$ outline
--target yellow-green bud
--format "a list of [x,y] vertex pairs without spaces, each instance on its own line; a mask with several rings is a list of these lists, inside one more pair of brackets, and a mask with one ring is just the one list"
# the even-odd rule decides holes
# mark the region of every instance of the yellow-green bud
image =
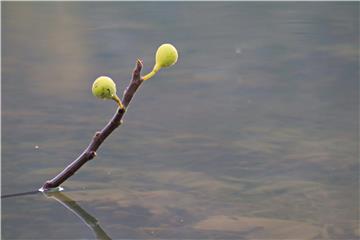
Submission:
[[116,85],[112,79],[108,77],[104,76],[100,76],[102,77],[98,77],[94,82],[92,86],[92,91],[93,95],[99,98],[104,99],[113,99],[116,94]]
[[178,57],[178,53],[175,47],[172,45],[168,43],[164,44],[163,44],[157,49],[156,56],[156,63],[157,67],[161,68],[164,67],[169,67],[173,65],[177,62]]
[[152,71],[143,77],[142,78],[143,80],[147,80],[149,79],[157,73],[161,68],[165,67],[169,67],[173,65],[177,62],[178,58],[178,53],[176,49],[172,44],[166,43],[167,44],[162,44],[157,50],[155,58],[155,64]]

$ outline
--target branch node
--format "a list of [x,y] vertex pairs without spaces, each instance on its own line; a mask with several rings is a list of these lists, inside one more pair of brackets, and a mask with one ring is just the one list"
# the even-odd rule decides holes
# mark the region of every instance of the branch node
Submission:
[[126,108],[119,108],[118,113],[121,114],[125,113],[126,112]]
[[97,155],[95,151],[90,151],[89,154],[89,160],[94,159],[92,158],[96,157],[96,155]]

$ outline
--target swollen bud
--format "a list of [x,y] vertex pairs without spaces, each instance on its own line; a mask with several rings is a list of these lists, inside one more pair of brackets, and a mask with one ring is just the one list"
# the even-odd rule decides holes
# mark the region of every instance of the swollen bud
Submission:
[[114,81],[110,78],[105,76],[102,76],[97,78],[94,82],[92,86],[92,91],[93,95],[99,98],[104,99],[110,99],[114,100],[118,104],[121,109],[125,109],[121,101],[117,95],[116,94],[116,85]]
[[156,65],[161,68],[164,67],[169,67],[173,65],[177,62],[178,56],[178,54],[176,49],[173,45],[166,43],[168,44],[163,44],[157,49],[156,56]]
[[155,64],[152,71],[143,77],[142,78],[143,80],[147,80],[156,74],[160,69],[165,67],[169,67],[173,65],[177,62],[178,58],[178,53],[176,49],[172,44],[166,43],[167,44],[162,44],[157,50],[155,57]]
[[94,82],[92,86],[92,91],[93,95],[99,98],[104,99],[112,99],[116,94],[116,85],[112,79],[108,77],[104,76],[100,76],[102,77],[98,77]]

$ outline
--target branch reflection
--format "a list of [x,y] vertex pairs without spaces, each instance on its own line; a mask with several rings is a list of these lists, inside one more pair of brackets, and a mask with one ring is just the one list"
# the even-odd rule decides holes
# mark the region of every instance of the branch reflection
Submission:
[[64,193],[62,192],[47,192],[49,193],[44,193],[45,196],[49,198],[53,198],[54,199],[60,203],[82,220],[94,233],[95,234],[97,239],[102,240],[111,240],[111,239],[99,224],[98,220],[81,207],[77,202]]

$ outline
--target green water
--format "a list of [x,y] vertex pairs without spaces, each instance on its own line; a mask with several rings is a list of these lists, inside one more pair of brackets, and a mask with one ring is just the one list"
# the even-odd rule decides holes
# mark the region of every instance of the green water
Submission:
[[[35,194],[2,199],[2,239],[92,239],[97,238],[130,239],[357,239],[360,235],[358,216],[358,187],[359,179],[358,156],[359,2],[291,2],[230,2],[226,3],[154,2],[86,2],[53,2],[44,3],[6,2],[2,4],[2,172],[1,195],[36,190],[47,180],[59,172],[82,152],[95,132],[103,127],[116,109],[114,102],[100,101],[91,95],[91,84],[99,75],[108,75],[116,81],[120,94],[126,86],[137,58],[144,59],[144,74],[152,69],[155,49],[163,42],[172,42],[179,50],[179,62],[174,66],[160,72],[140,88],[124,118],[124,124],[109,137],[98,151],[98,156],[63,184],[66,202],[77,210],[67,208],[53,198]],[[91,226],[105,234],[99,236]]]

